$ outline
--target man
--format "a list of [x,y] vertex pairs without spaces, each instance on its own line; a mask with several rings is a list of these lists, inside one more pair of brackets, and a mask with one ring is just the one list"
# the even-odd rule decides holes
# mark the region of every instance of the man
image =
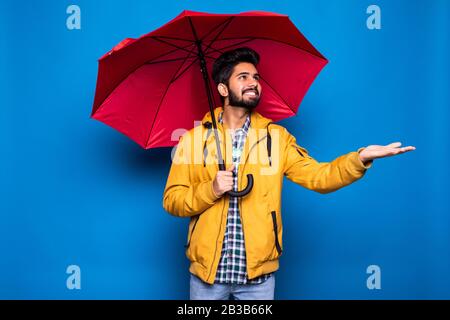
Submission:
[[[211,117],[209,112],[204,117],[202,123],[182,136],[177,147],[163,196],[163,207],[171,214],[182,217],[190,217],[186,255],[191,260],[190,299],[197,299],[261,299],[274,299],[275,277],[274,273],[279,267],[278,259],[282,252],[281,192],[283,176],[304,187],[322,193],[331,192],[350,184],[362,177],[374,159],[395,155],[416,149],[412,147],[400,147],[401,143],[393,143],[386,146],[372,145],[339,157],[329,163],[319,163],[308,154],[307,150],[296,144],[296,139],[283,127],[275,124],[255,111],[263,91],[257,69],[259,55],[251,48],[240,48],[223,53],[215,62],[212,75],[224,106],[215,109],[215,115],[228,169],[222,172],[217,169],[217,151],[211,129]],[[249,173],[253,174],[255,182],[252,191],[242,198],[227,196],[229,190],[237,191],[242,189],[244,177]]]

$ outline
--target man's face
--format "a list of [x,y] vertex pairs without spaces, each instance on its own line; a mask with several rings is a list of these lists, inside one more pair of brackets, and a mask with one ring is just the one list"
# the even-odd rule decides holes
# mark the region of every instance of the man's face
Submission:
[[235,66],[229,80],[228,91],[228,104],[232,106],[241,107],[251,110],[257,106],[260,100],[261,90],[261,86],[259,82],[260,78],[257,70],[253,64],[244,62]]

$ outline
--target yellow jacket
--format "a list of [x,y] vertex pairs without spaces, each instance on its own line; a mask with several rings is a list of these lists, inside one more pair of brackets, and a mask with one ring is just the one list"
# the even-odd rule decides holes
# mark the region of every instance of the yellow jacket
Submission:
[[[251,123],[238,170],[239,191],[246,186],[248,172],[254,175],[254,186],[249,194],[239,199],[239,205],[245,241],[248,279],[252,279],[263,274],[276,271],[279,266],[278,259],[282,252],[282,241],[283,227],[281,217],[281,194],[284,175],[292,181],[308,189],[323,193],[329,193],[350,184],[363,176],[372,163],[364,165],[357,154],[361,149],[341,156],[330,162],[319,163],[308,154],[307,150],[296,144],[296,139],[283,127],[253,111],[251,115]],[[208,283],[213,284],[220,258],[227,218],[229,202],[229,195],[217,198],[213,192],[212,183],[218,169],[216,147],[213,133],[208,128],[212,122],[209,111],[202,120],[202,124],[190,130],[181,137],[172,160],[172,164],[163,196],[163,209],[176,216],[191,218],[188,231],[186,254],[191,263],[189,271]],[[231,136],[225,127],[218,123],[221,148],[227,169],[231,163]],[[215,111],[216,122],[222,107],[217,107]]]

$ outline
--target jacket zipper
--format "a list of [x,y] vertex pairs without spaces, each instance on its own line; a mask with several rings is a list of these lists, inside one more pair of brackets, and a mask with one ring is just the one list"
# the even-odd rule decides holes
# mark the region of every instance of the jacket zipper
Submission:
[[[242,212],[242,198],[238,198],[239,213],[241,221],[242,226],[242,230],[244,242],[244,248],[246,253],[248,252],[247,249],[247,243],[244,231],[245,230],[244,226],[244,222]],[[248,263],[246,263],[246,270],[248,275]]]
[[275,240],[275,244],[278,254],[281,255],[282,251],[281,246],[279,242],[277,229],[278,229],[277,221],[276,216],[276,211],[272,211],[271,213],[272,217],[274,230]]
[[[240,198],[238,199],[239,209],[239,213],[241,221],[242,226],[242,230],[244,237],[244,243],[246,253],[247,251],[247,247],[246,249],[247,243],[247,241],[245,241],[246,237],[245,236],[245,232],[244,221],[242,211],[242,198]],[[267,137],[267,135],[263,137],[251,146],[245,160],[242,170],[242,172],[244,172],[245,166],[247,162],[249,156],[254,147],[265,138]],[[238,189],[240,189],[239,183],[242,183],[242,179],[240,179],[238,183]],[[248,264],[246,264],[247,272],[248,275]],[[243,177],[243,173],[242,173],[241,177]]]

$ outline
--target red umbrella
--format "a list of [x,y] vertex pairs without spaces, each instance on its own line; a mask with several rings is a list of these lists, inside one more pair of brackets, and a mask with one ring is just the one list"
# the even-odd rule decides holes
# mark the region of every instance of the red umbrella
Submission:
[[[225,51],[244,46],[252,48],[259,53],[261,59],[258,67],[264,92],[257,109],[262,115],[275,121],[295,115],[304,96],[317,75],[328,61],[314,48],[289,19],[286,15],[264,12],[246,12],[238,14],[215,14],[187,11],[183,11],[180,15],[160,28],[136,39],[125,39],[100,58],[95,98],[91,117],[99,120],[125,134],[144,148],[172,146],[178,142],[171,139],[174,130],[182,128],[189,129],[193,127],[194,121],[202,119],[208,105],[212,116],[213,127],[216,128],[213,110],[219,100],[217,90],[213,90],[211,76],[208,70],[212,70],[212,64],[219,55]],[[217,134],[214,130],[218,147],[219,167],[224,170]]]

